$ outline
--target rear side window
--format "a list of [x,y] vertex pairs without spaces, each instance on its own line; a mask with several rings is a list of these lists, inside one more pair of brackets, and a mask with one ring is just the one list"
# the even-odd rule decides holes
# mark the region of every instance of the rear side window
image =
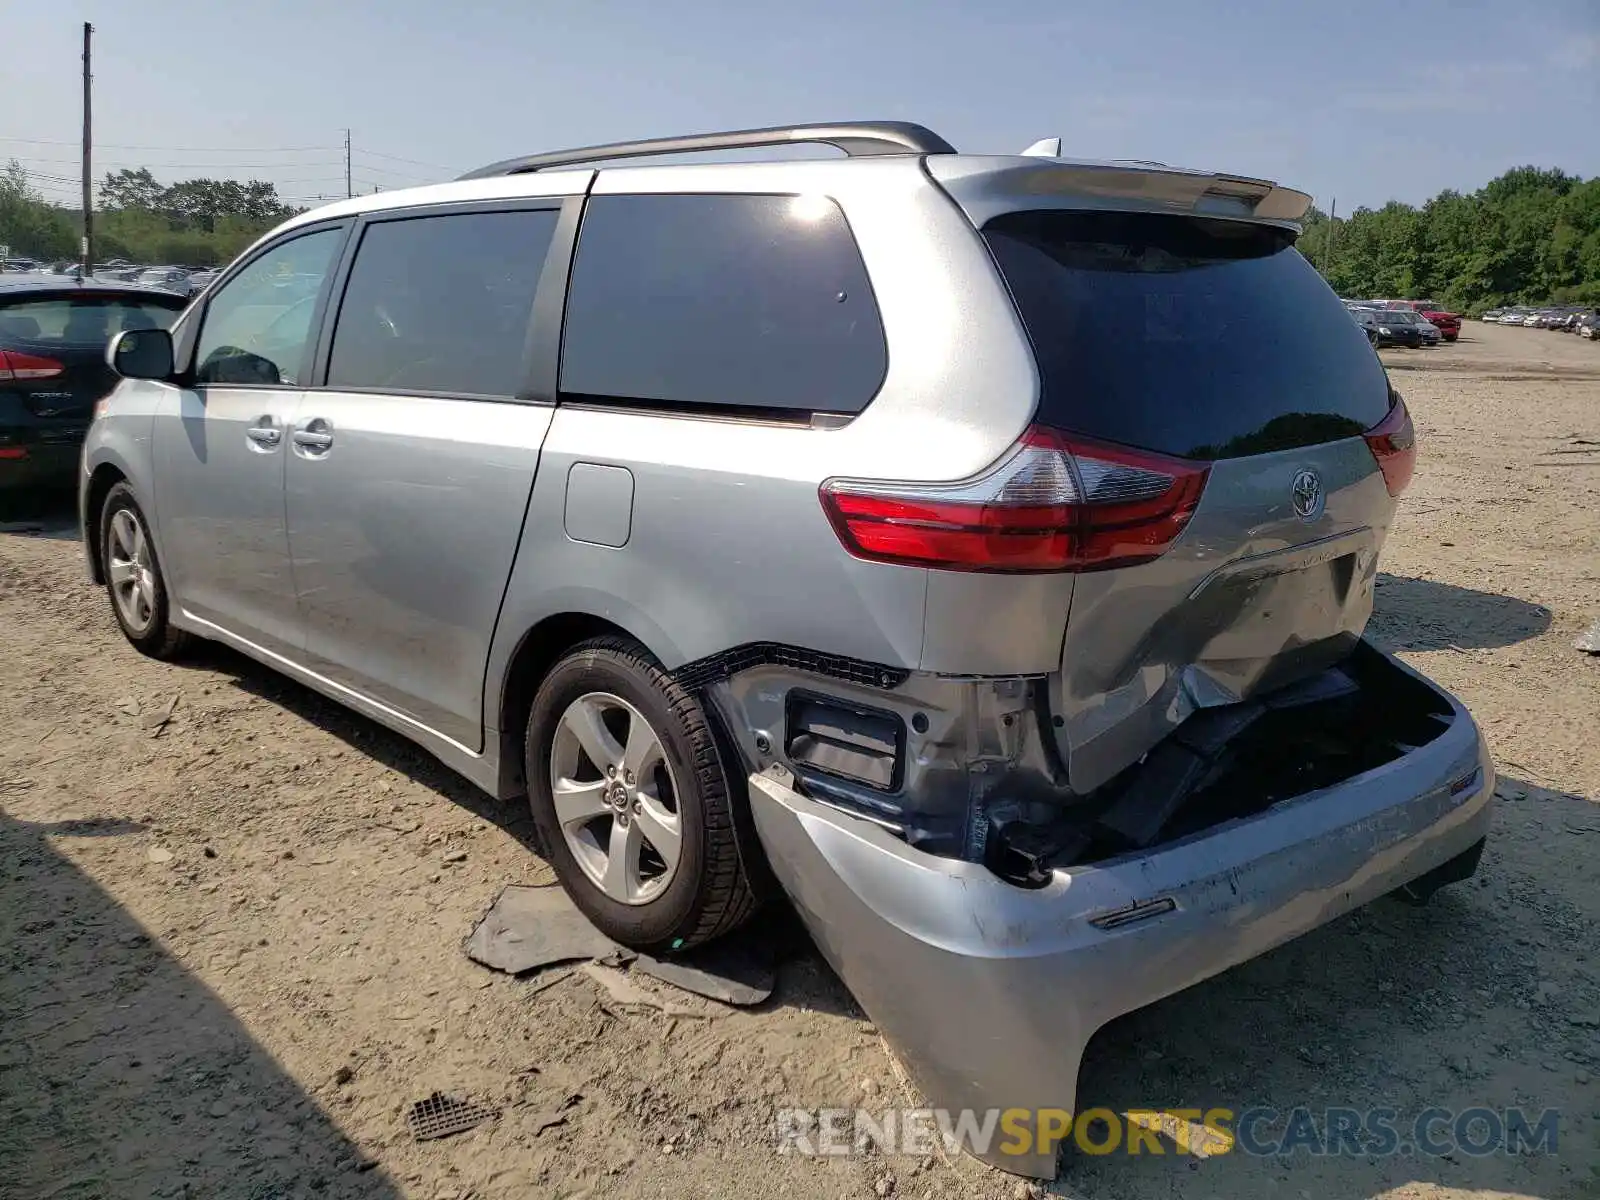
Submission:
[[596,196],[587,203],[570,283],[560,384],[564,396],[741,410],[854,413],[864,408],[882,384],[888,362],[883,330],[864,264],[841,210],[827,198],[751,195]]
[[1387,379],[1363,331],[1282,230],[1244,223],[1149,214],[1029,212],[1000,216],[983,233],[1007,281],[1034,346],[1042,383],[1039,420],[1051,426],[1135,447],[1200,459],[1242,457],[1355,436],[1384,419],[1389,407]]
[[90,347],[103,344],[117,334],[129,329],[166,328],[174,321],[181,307],[142,302],[137,299],[80,296],[18,303],[0,307],[0,344],[15,341],[56,344],[75,347]]
[[340,308],[330,353],[327,386],[505,397],[515,396],[524,381],[524,354],[534,296],[555,229],[557,212],[553,209],[439,215],[378,222],[365,228]]

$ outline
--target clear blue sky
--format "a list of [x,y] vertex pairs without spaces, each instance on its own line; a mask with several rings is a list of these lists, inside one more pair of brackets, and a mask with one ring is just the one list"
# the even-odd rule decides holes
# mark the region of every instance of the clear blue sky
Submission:
[[96,172],[148,163],[163,182],[200,175],[269,179],[298,201],[343,194],[342,131],[352,128],[358,191],[430,181],[509,155],[605,140],[813,120],[901,118],[925,123],[965,150],[1015,151],[1039,137],[1061,134],[1069,156],[1144,158],[1268,177],[1314,193],[1321,207],[1422,200],[1446,186],[1469,191],[1510,166],[1529,163],[1600,175],[1600,0],[1216,0],[1011,0],[817,0],[453,0],[94,0],[87,4],[8,1],[0,18],[0,159],[19,157],[51,198],[75,196],[81,20],[95,23]]

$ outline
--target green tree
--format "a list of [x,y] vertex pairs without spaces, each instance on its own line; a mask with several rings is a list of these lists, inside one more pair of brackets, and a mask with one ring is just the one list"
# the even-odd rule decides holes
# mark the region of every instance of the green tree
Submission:
[[28,174],[19,162],[12,160],[0,174],[0,244],[8,245],[13,253],[43,259],[58,259],[74,256],[79,234],[74,222],[64,211],[47,203],[29,183]]
[[1380,209],[1357,209],[1350,217],[1333,222],[1316,210],[1307,215],[1301,248],[1340,294],[1349,296],[1435,298],[1455,309],[1470,311],[1513,302],[1585,302],[1600,292],[1600,179],[1586,181],[1556,169],[1526,166],[1511,169],[1469,196],[1447,189],[1418,208],[1394,201]]
[[126,169],[108,173],[98,189],[99,204],[103,209],[116,210],[135,210],[153,211],[158,208],[164,189],[155,179],[148,169],[142,168],[137,170]]

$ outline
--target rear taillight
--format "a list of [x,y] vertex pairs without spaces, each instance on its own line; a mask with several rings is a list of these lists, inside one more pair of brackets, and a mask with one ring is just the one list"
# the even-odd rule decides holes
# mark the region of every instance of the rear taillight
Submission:
[[1390,412],[1385,419],[1365,433],[1365,439],[1384,477],[1389,495],[1399,497],[1408,486],[1414,472],[1416,457],[1416,440],[1413,426],[1403,399],[1395,392]]
[[1090,571],[1133,565],[1160,557],[1178,537],[1197,507],[1210,465],[1097,443],[1035,426],[1002,461],[969,480],[939,484],[830,480],[820,490],[822,504],[845,548],[856,556],[877,561],[953,570],[995,572]]
[[13,350],[0,350],[0,381],[28,381],[52,378],[61,374],[65,369],[63,364],[53,359],[23,353]]

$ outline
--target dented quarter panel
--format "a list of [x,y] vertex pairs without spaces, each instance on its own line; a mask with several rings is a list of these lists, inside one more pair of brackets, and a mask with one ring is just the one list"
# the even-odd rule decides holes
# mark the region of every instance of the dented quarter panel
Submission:
[[[1181,538],[1163,557],[1142,566],[1079,576],[1051,699],[1052,711],[1065,719],[1056,734],[1074,792],[1087,792],[1101,785],[1152,748],[1198,708],[1232,704],[1330,666],[1347,654],[1370,618],[1377,561],[1394,506],[1365,441],[1352,438],[1278,453],[1215,462],[1199,506]],[[1292,509],[1292,482],[1305,469],[1318,474],[1326,500],[1311,520],[1300,519]]]

